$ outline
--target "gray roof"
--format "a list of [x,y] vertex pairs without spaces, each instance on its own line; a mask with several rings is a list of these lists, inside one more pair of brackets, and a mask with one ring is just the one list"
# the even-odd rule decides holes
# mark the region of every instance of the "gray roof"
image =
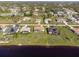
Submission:
[[15,26],[14,28],[11,24],[9,27],[8,25],[5,29],[4,33],[8,34],[15,33],[17,31],[18,27]]

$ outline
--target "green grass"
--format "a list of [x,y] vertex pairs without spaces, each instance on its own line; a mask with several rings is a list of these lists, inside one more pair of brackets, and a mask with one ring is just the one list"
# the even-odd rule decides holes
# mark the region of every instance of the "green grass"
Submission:
[[0,10],[0,13],[10,13],[12,11],[8,10],[4,10],[6,11]]
[[0,24],[11,24],[15,22],[13,21],[18,21],[18,20],[23,18],[19,16],[12,17],[10,16],[5,16],[4,18],[4,16],[0,16]]

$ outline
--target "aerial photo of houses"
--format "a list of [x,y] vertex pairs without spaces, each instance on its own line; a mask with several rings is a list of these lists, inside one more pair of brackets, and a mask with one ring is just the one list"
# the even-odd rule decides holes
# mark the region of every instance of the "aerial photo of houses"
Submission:
[[0,45],[16,45],[20,46],[25,45],[38,45],[43,46],[41,45],[51,46],[60,45],[75,46],[79,46],[79,2],[31,2],[33,1],[29,2],[21,2],[17,1],[15,2],[11,1],[7,2],[3,1],[5,2],[0,2]]

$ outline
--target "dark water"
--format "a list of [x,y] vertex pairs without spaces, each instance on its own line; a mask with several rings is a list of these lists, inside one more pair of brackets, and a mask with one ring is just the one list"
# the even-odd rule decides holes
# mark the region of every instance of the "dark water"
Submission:
[[37,57],[39,56],[43,57],[41,56],[45,57],[44,56],[48,57],[51,56],[56,57],[60,56],[58,57],[62,56],[61,57],[67,56],[71,57],[70,56],[76,57],[74,56],[79,56],[79,47],[63,46],[52,46],[48,47],[44,46],[0,46],[0,56],[10,56],[10,57],[14,56],[18,57],[16,56],[24,57],[22,56],[27,57],[32,57],[30,56],[35,57],[33,56]]

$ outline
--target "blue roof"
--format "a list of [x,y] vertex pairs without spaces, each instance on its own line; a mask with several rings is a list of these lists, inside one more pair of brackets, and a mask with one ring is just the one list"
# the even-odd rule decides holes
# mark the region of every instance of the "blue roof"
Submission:
[[51,32],[53,33],[51,34],[53,34],[57,33],[56,28],[52,27],[48,28],[48,33]]

